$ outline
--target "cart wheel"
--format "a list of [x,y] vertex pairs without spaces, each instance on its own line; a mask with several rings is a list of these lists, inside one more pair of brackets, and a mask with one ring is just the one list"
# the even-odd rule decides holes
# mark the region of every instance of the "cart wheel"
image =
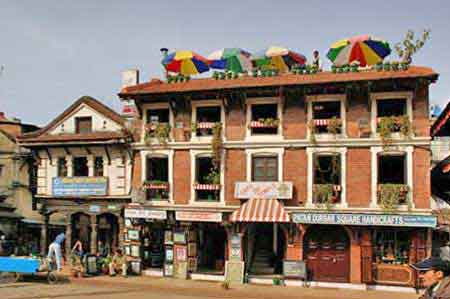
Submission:
[[19,273],[9,272],[0,272],[0,285],[1,283],[5,284],[12,283],[16,282],[20,280],[21,276]]
[[58,278],[57,275],[53,272],[49,272],[47,276],[48,283],[51,284],[55,284],[58,282]]

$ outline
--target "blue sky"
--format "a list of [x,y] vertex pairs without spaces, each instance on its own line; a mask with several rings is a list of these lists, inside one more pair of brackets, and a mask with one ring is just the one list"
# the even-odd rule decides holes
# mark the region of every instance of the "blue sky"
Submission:
[[[24,122],[42,125],[46,124],[82,95],[91,95],[117,110],[121,107],[117,94],[120,88],[122,69],[139,68],[142,82],[154,77],[161,77],[163,73],[159,48],[166,47],[173,49],[191,49],[206,56],[212,51],[225,47],[240,47],[253,51],[272,45],[283,45],[310,57],[313,50],[318,48],[324,61],[327,48],[338,39],[366,33],[386,39],[393,44],[401,39],[409,28],[419,32],[424,28],[432,29],[430,42],[414,57],[414,64],[429,66],[441,74],[437,84],[431,85],[430,102],[444,105],[450,98],[450,61],[449,57],[450,41],[450,1],[344,1],[202,1],[87,1],[83,0],[71,1],[12,1],[0,0],[0,64],[6,67],[0,79],[0,111],[5,111],[7,115],[21,118]],[[389,58],[397,60],[394,51]]]

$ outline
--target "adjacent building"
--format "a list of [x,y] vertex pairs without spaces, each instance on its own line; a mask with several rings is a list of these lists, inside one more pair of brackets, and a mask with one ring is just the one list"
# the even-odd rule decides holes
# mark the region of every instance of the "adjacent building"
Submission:
[[66,234],[66,251],[67,255],[77,239],[81,241],[85,251],[95,253],[99,242],[111,251],[121,245],[120,232],[123,225],[122,209],[130,200],[132,165],[132,153],[129,147],[130,136],[120,115],[93,98],[84,95],[46,126],[38,131],[21,135],[19,139],[20,145],[29,150],[37,162],[36,185],[35,198],[44,222],[41,232],[41,252],[45,253],[49,242],[53,239],[47,229],[57,215],[62,215]]
[[[432,231],[436,226],[430,203],[430,132],[428,116],[429,98],[429,85],[439,77],[431,68],[414,66],[403,71],[367,71],[350,73],[284,74],[272,77],[256,77],[248,76],[223,80],[208,78],[172,83],[154,79],[149,82],[124,87],[118,96],[127,103],[134,102],[138,115],[132,123],[135,141],[132,145],[134,166],[132,175],[133,201],[125,210],[125,252],[139,260],[152,274],[199,277],[206,275],[213,279],[243,280],[246,275],[251,279],[267,275],[302,275],[301,262],[306,262],[309,277],[314,281],[414,286],[417,278],[407,264],[431,255]],[[48,158],[43,151],[41,157]]]

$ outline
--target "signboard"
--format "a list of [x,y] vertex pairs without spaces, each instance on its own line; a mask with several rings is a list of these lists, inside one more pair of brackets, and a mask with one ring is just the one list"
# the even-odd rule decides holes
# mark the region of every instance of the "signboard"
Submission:
[[200,212],[181,211],[177,211],[176,210],[175,215],[176,220],[181,221],[186,221],[207,222],[221,222],[222,220],[222,213],[218,212]]
[[103,196],[107,194],[107,177],[53,177],[52,192],[53,196],[80,196],[78,197],[87,196]]
[[230,282],[234,282],[243,283],[244,277],[244,262],[234,261],[226,261],[225,270],[225,280]]
[[101,211],[101,207],[97,205],[90,205],[89,207],[89,211],[93,213],[99,213]]
[[293,195],[293,186],[292,182],[236,182],[235,187],[235,192],[234,197],[241,199],[258,198],[267,199],[291,199]]
[[293,213],[292,218],[294,223],[315,224],[327,224],[350,225],[384,226],[413,227],[424,227],[435,228],[437,224],[437,219],[435,216],[421,215],[405,215],[367,214],[333,213]]
[[241,260],[241,236],[238,234],[233,234],[231,237],[231,245],[230,260],[239,261]]
[[286,277],[306,279],[306,266],[304,261],[292,261],[287,260],[283,261],[283,275]]
[[163,220],[167,219],[167,212],[162,210],[142,209],[132,209],[126,208],[124,214],[126,219],[127,218],[135,218],[154,219],[158,219]]

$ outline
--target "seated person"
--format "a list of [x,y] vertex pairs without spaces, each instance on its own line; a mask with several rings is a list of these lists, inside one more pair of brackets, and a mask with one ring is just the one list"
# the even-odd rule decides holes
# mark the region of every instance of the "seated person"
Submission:
[[114,254],[112,258],[112,262],[109,265],[109,272],[110,276],[112,276],[116,275],[116,271],[121,271],[123,276],[127,276],[127,269],[128,265],[126,260],[126,256],[124,256],[121,249],[117,249]]

